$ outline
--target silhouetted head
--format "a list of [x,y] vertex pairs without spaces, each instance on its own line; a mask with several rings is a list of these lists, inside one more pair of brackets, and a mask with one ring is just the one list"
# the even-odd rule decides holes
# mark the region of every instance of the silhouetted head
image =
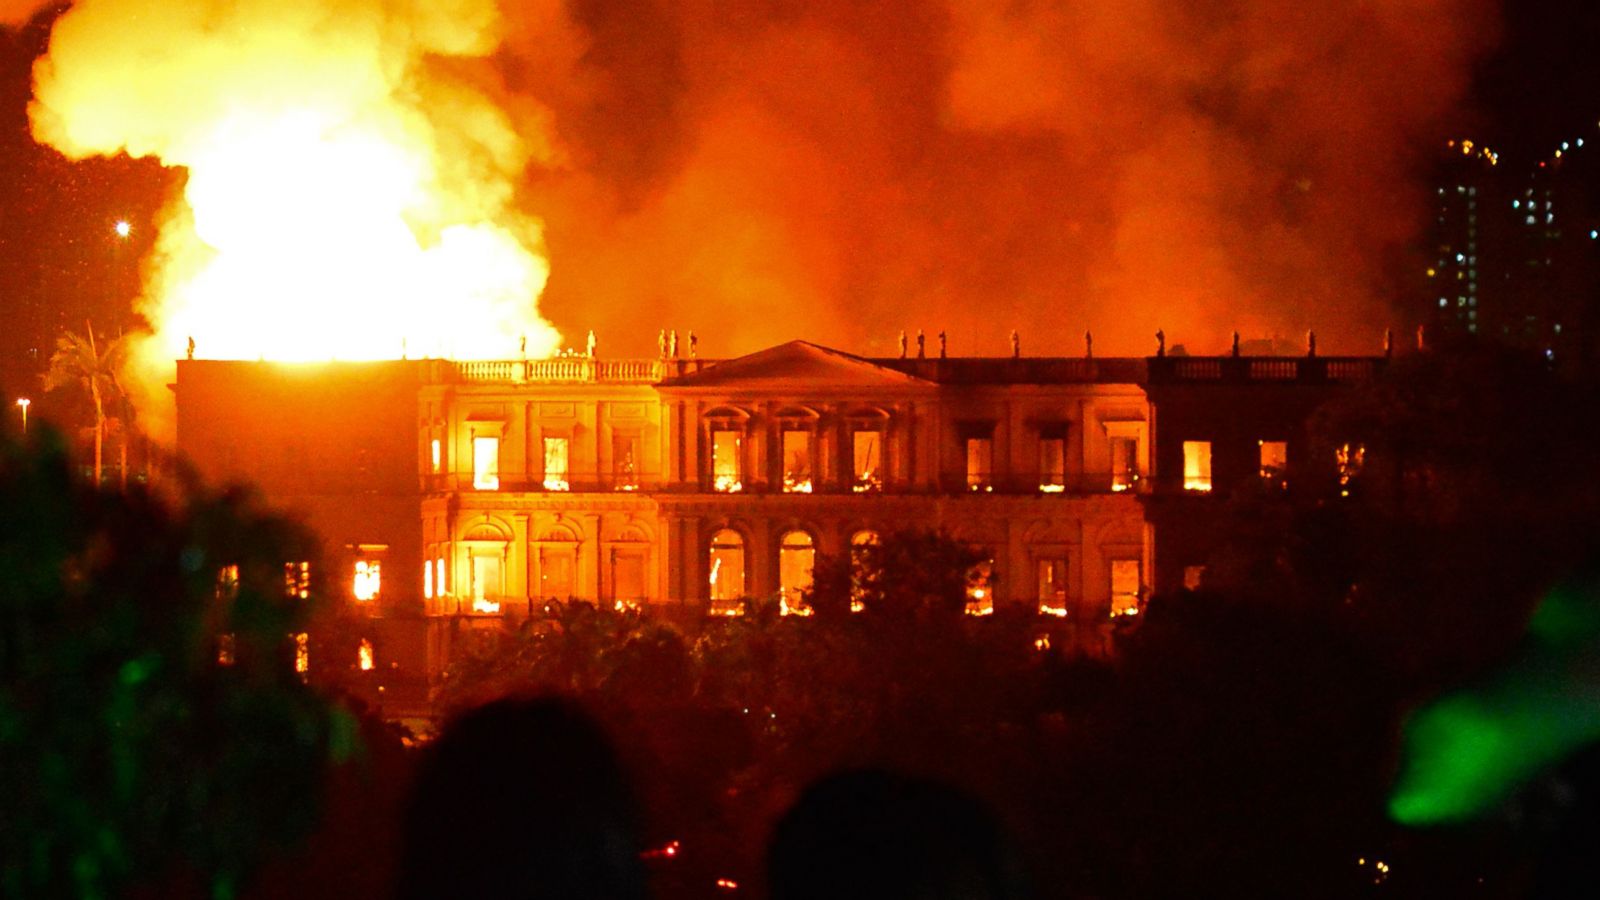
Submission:
[[778,825],[769,852],[769,879],[771,900],[845,900],[892,897],[913,900],[1012,900],[1026,895],[1013,853],[997,821],[979,801],[945,785],[868,769],[832,776],[810,787]]
[[603,731],[581,712],[560,700],[501,700],[472,711],[450,725],[424,755],[408,811],[398,893],[401,898],[592,898],[626,900],[644,897],[632,796],[616,755]]

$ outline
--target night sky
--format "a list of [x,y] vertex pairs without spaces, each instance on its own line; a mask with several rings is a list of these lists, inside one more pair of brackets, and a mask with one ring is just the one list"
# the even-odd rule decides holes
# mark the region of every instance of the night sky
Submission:
[[[5,322],[0,328],[0,380],[14,384],[41,363],[27,352],[59,327],[78,327],[88,315],[108,329],[133,326],[126,307],[137,289],[139,260],[151,249],[153,217],[181,182],[181,174],[148,162],[119,159],[70,163],[54,151],[32,143],[25,115],[32,61],[43,50],[47,32],[39,20],[25,30],[0,29],[0,294]],[[1600,7],[1574,2],[1508,4],[1501,17],[1497,49],[1478,63],[1469,102],[1441,117],[1438,139],[1471,135],[1497,148],[1510,165],[1544,154],[1562,140],[1593,128],[1600,117]],[[570,246],[567,263],[584,252],[580,240],[563,236],[559,221],[552,220],[551,255],[556,271],[545,309],[560,328],[579,335],[589,325],[579,319],[584,292],[596,289],[593,280],[577,284],[563,275],[563,240]],[[959,209],[950,216],[992,216],[996,205],[1027,195],[1010,185],[982,204],[952,197]],[[601,37],[610,33],[602,2],[579,2],[574,16]],[[651,321],[638,347],[613,338],[606,344],[616,353],[650,352],[656,323]],[[788,323],[790,330],[827,330],[831,318],[800,318]],[[111,226],[123,216],[134,222],[134,235],[124,243],[114,239]],[[989,274],[977,284],[999,291],[1009,289],[1005,276]],[[635,148],[620,144],[613,149],[637,172]],[[710,350],[747,349],[731,338],[709,344]],[[849,342],[860,335],[807,334],[816,339]],[[647,152],[655,138],[640,132],[632,135]],[[929,303],[966,303],[957,289],[949,300],[930,297]],[[871,324],[886,335],[902,325],[886,321]],[[1038,253],[1052,253],[1063,239],[1042,244]],[[1016,178],[1029,178],[1027,166],[1018,164]],[[655,161],[658,166],[673,163],[669,153]],[[642,51],[626,37],[619,46]],[[995,335],[1003,335],[1009,325],[997,322]],[[853,349],[888,351],[888,345]],[[1002,152],[1030,153],[1015,146]],[[765,341],[767,334],[742,336]]]

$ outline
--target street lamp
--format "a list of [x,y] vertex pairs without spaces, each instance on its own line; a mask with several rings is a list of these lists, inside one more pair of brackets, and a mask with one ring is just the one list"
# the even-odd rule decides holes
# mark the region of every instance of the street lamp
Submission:
[[118,220],[114,226],[114,231],[119,238],[127,238],[131,233],[131,225],[129,221],[125,220]]
[[27,435],[28,419],[28,411],[32,401],[28,398],[18,398],[15,402],[17,406],[21,408],[22,426],[23,435]]

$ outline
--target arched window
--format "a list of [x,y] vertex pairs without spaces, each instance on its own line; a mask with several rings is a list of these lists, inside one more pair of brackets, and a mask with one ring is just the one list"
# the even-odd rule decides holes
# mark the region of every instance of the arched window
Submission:
[[811,615],[812,609],[805,601],[804,594],[812,587],[815,556],[814,539],[807,533],[800,530],[792,530],[781,535],[779,551],[780,612],[785,615]]
[[712,536],[709,547],[709,596],[712,614],[737,615],[741,609],[741,602],[746,593],[745,558],[744,540],[738,532],[731,529],[721,529]]
[[866,582],[870,568],[875,565],[872,549],[881,545],[881,537],[877,532],[870,530],[863,530],[854,534],[851,539],[851,597],[850,608],[852,612],[861,612],[865,607]]

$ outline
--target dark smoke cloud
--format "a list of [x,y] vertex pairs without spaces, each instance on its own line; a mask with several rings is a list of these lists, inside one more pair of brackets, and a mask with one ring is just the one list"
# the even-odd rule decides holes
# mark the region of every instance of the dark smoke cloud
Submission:
[[1222,350],[1231,331],[1298,340],[1311,327],[1328,350],[1372,351],[1386,325],[1399,322],[1386,294],[1386,268],[1417,229],[1425,207],[1414,173],[1420,149],[1466,89],[1471,64],[1493,36],[1486,2],[1435,0],[1093,0],[1083,3],[961,1],[574,2],[512,11],[515,36],[499,59],[507,83],[553,122],[562,164],[533,175],[522,202],[546,221],[552,276],[542,310],[570,335],[595,326],[608,353],[652,352],[657,328],[695,329],[707,354],[732,354],[796,336],[887,354],[900,328],[950,331],[953,352],[1003,354],[1009,329],[1022,329],[1025,352],[1081,352],[1083,330],[1093,328],[1099,353],[1148,353],[1156,328],[1198,350]]

